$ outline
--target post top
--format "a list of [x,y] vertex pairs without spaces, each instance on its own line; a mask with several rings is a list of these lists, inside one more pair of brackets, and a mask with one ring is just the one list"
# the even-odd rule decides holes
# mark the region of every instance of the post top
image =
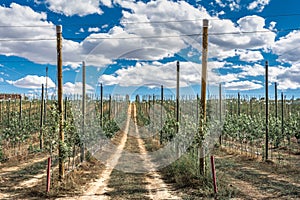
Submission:
[[62,33],[62,26],[61,25],[57,25],[56,28],[56,32],[58,33]]
[[208,27],[209,20],[207,19],[203,19],[203,27]]

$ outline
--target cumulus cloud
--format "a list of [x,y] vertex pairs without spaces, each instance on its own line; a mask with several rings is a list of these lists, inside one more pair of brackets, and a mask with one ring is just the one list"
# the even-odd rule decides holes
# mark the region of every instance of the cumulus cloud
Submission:
[[[237,25],[230,20],[215,20],[211,21],[211,27],[209,31],[212,34],[209,36],[210,44],[210,56],[215,57],[219,59],[225,59],[229,57],[235,56],[235,49],[246,49],[250,50],[255,49],[261,49],[265,50],[269,49],[273,45],[275,40],[276,34],[270,30],[265,28],[265,19],[261,17],[253,15],[255,16],[248,16],[241,18],[237,21]],[[251,32],[251,34],[247,34],[247,32]]]
[[[176,62],[162,63],[161,62],[143,63],[139,62],[134,66],[117,70],[114,74],[108,75],[105,74],[99,77],[99,82],[108,85],[118,85],[126,87],[131,86],[136,86],[159,87],[161,84],[168,88],[176,88]],[[189,62],[180,62],[180,87],[187,87],[193,85],[199,85],[201,81],[201,73],[202,65],[197,63]],[[208,84],[216,85],[222,82],[233,81],[238,80],[237,75],[233,74],[229,74],[223,75],[219,74],[217,70],[224,67],[226,63],[222,62],[215,61],[208,63]]]
[[[103,12],[100,8],[100,4],[99,0],[88,0],[90,1],[82,0],[71,0],[73,1],[65,0],[59,0],[61,1],[53,0],[46,0],[48,7],[51,11],[69,16],[76,15],[83,16],[91,14],[102,14]],[[106,2],[108,1],[103,1]]]
[[[170,57],[179,52],[190,45],[201,52],[201,37],[196,35],[195,37],[182,36],[190,34],[192,29],[194,33],[202,33],[202,20],[196,20],[194,19],[212,18],[203,7],[196,8],[184,1],[175,2],[165,1],[152,1],[147,3],[141,2],[136,3],[131,1],[115,1],[123,7],[131,11],[123,11],[123,16],[121,20],[122,26],[115,26],[106,33],[93,33],[80,43],[64,39],[63,42],[63,51],[64,65],[69,65],[75,68],[79,67],[82,60],[86,60],[90,64],[100,67],[113,63],[117,58],[143,60],[158,60],[166,57]],[[22,22],[25,18],[29,26],[37,26],[34,33],[28,26],[25,30],[18,29],[10,31],[8,36],[8,31],[0,31],[0,38],[10,37],[14,34],[19,37],[28,35],[28,38],[51,38],[55,41],[55,28],[52,23],[46,21],[47,17],[45,13],[36,13],[31,8],[12,3],[9,8],[1,7],[0,17],[0,24],[8,23],[5,19],[14,17],[18,21]],[[245,48],[250,49],[266,48],[271,45],[276,35],[270,31],[266,33],[248,34],[238,34],[213,35],[209,37],[210,42],[209,53],[209,57],[215,57],[221,60],[230,57],[235,56],[235,49]],[[44,41],[13,42],[5,43],[1,48],[1,54],[8,55],[14,55],[27,58],[32,61],[44,64],[48,63],[55,64],[56,58],[56,44],[52,41]],[[265,22],[263,18],[250,16],[242,18],[238,22],[238,26],[229,20],[211,20],[210,33],[252,31],[261,30],[268,31],[264,28]],[[164,23],[154,23],[162,19],[170,22]],[[192,19],[183,23],[177,22],[183,19]],[[136,23],[138,20],[147,23]],[[64,0],[56,4],[63,4]],[[181,13],[181,15],[174,15],[174,13]],[[50,25],[49,29],[43,26],[45,26]]]
[[250,62],[254,62],[258,61],[263,60],[263,57],[260,51],[255,51],[243,50],[239,50],[237,53],[238,56],[239,54],[239,58],[241,61]]
[[[56,64],[56,32],[55,27],[52,23],[47,21],[47,17],[46,13],[40,13],[36,12],[27,6],[22,6],[13,2],[9,7],[0,6],[0,26],[7,26],[0,29],[0,38],[8,41],[2,41],[0,44],[0,54],[8,56],[12,55],[22,57],[41,64]],[[72,61],[77,60],[73,53],[79,48],[79,44],[70,40],[63,40],[63,51],[64,61]],[[6,19],[14,19],[14,26],[11,26],[11,21]]]
[[247,80],[247,81],[228,82],[224,84],[225,89],[230,90],[238,90],[240,91],[251,90],[263,88],[263,85],[261,84],[250,81]]
[[226,5],[221,1],[223,0],[215,0],[216,4],[217,4],[221,7],[225,7]]
[[[46,77],[42,76],[32,75],[28,75],[24,77],[15,81],[10,80],[6,80],[6,82],[10,84],[15,86],[15,87],[31,89],[37,89],[41,88],[42,84],[46,85]],[[55,83],[53,82],[51,78],[47,77],[47,87],[49,88],[53,88],[55,87]]]
[[267,6],[270,2],[270,0],[256,0],[252,2],[248,5],[247,9],[248,8],[250,10],[254,10],[255,8],[258,12],[262,12],[266,5]]
[[[259,64],[256,64],[252,65],[243,65],[233,66],[231,67],[237,69],[241,70],[240,72],[236,73],[237,77],[240,78],[246,78],[261,77],[265,76],[265,66],[263,66]],[[268,70],[270,71],[268,73],[269,77],[269,81],[272,82],[278,82],[278,76],[279,76],[287,71],[289,68],[281,66],[269,66]]]
[[[63,92],[66,94],[82,94],[82,86],[83,86],[82,82],[76,82],[74,83],[68,82],[63,85]],[[86,93],[92,93],[94,92],[94,88],[88,84],[86,84]]]
[[96,27],[90,27],[89,29],[88,27],[88,32],[99,32],[100,30],[100,28]]
[[[159,62],[155,62],[150,64],[146,63],[138,63],[134,66],[127,68],[116,70],[115,74],[109,75],[103,75],[99,78],[99,82],[103,83],[106,85],[114,85],[118,84],[121,86],[144,86],[163,85],[168,88],[172,88],[176,87],[176,62],[172,62],[164,64]],[[199,65],[186,62],[182,62],[180,65],[180,83],[181,87],[186,87],[194,83],[200,83]]]
[[[279,60],[283,62],[296,63],[300,61],[300,49],[292,50],[300,40],[299,32],[295,31],[275,42],[276,33],[272,32],[276,24],[272,22],[266,25],[265,19],[258,16],[245,16],[234,23],[233,21],[210,16],[206,9],[200,6],[196,8],[184,1],[173,2],[169,1],[160,1],[140,2],[115,0],[114,2],[124,8],[120,26],[113,27],[106,33],[93,33],[80,43],[65,39],[63,41],[63,54],[64,64],[76,68],[80,66],[82,60],[86,61],[87,65],[102,67],[115,63],[116,59],[141,60],[159,60],[179,53],[190,46],[201,53],[202,18],[210,19],[209,36],[209,57],[218,59],[219,63],[227,58],[238,55],[243,62],[254,62],[262,60],[262,52],[272,48],[272,52],[279,55]],[[55,64],[56,58],[55,27],[52,23],[47,21],[47,13],[38,13],[27,7],[13,3],[8,7],[0,6],[0,25],[10,25],[7,19],[14,18],[17,24],[25,26],[16,28],[12,27],[5,30],[0,30],[0,38],[21,37],[34,39],[37,41],[13,42],[1,42],[0,47],[0,55],[14,55],[26,58],[34,62],[44,64],[48,63]],[[234,83],[242,76],[247,77],[258,67],[254,65],[254,69],[247,71],[247,65],[239,75],[229,74],[221,76],[211,72],[211,82],[221,81]],[[116,74],[102,77],[107,82],[113,84],[122,76],[131,76],[124,71],[116,71]],[[141,76],[151,72],[151,68],[168,69],[168,65],[160,68],[162,64],[158,66],[148,66],[144,63]],[[89,13],[101,11],[99,5],[112,6],[111,1],[99,1],[94,11],[87,9]],[[67,8],[65,15],[87,15],[83,11]],[[48,0],[48,6],[59,4],[58,9],[62,8],[66,1],[55,2],[52,0]],[[185,85],[196,80],[190,74],[182,74],[186,79]],[[53,38],[49,41],[38,41],[46,38]],[[35,27],[34,32],[26,26]],[[196,36],[183,36],[194,33]],[[183,23],[179,21],[183,19],[188,19]],[[226,1],[215,1],[220,4]],[[156,23],[163,19],[164,23]],[[166,81],[166,85],[174,84]],[[84,4],[82,0],[77,4]],[[95,28],[88,31],[97,31]],[[219,69],[224,65],[220,64]],[[283,73],[282,69],[278,70]]]
[[300,42],[300,31],[298,30],[295,31],[293,31],[287,35],[280,38],[278,39],[280,40],[276,41],[272,47],[272,52],[278,55],[278,61],[282,62],[283,63],[287,63],[294,64],[300,62],[300,47],[294,44],[299,44]]
[[282,90],[289,89],[299,89],[300,87],[300,64],[296,64],[298,65],[293,65],[293,66],[289,68],[285,68],[283,73],[278,74],[277,79],[279,84],[278,85],[278,89],[284,89]]

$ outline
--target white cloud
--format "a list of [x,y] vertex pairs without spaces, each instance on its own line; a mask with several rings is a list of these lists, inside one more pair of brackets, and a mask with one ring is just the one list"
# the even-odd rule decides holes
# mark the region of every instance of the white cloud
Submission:
[[289,89],[299,89],[300,87],[300,64],[296,64],[298,65],[293,65],[293,66],[289,68],[285,68],[285,71],[282,73],[278,74],[277,79],[279,84],[278,85],[278,89],[284,89],[282,90]]
[[[134,66],[117,70],[114,74],[108,75],[102,75],[98,81],[106,85],[118,85],[126,87],[130,86],[134,86],[138,87],[142,86],[153,87],[163,85],[168,88],[176,88],[176,62],[165,63],[156,62],[151,63],[138,63]],[[193,85],[199,85],[201,81],[201,71],[202,65],[197,63],[189,62],[180,62],[180,87],[187,87]],[[218,84],[221,82],[225,82],[238,80],[237,74],[232,74],[222,75],[218,74],[217,69],[223,68],[226,63],[222,62],[215,61],[208,63],[208,83],[214,85]]]
[[[104,75],[99,78],[99,82],[101,82],[107,85],[113,85],[118,84],[121,86],[142,86],[163,85],[168,88],[172,88],[176,87],[176,62],[172,62],[164,64],[162,63],[156,62],[151,64],[143,63],[136,63],[138,65],[127,68],[117,70],[115,74],[109,75]],[[196,83],[200,83],[200,78],[198,66],[195,64],[184,62],[180,63],[180,83],[181,87],[185,87],[191,84]]]
[[[242,78],[260,77],[258,76],[264,77],[265,75],[265,66],[259,65],[260,64],[255,64],[253,65],[246,65],[232,66],[232,68],[239,69],[242,71],[238,73],[236,73],[237,77]],[[270,82],[278,82],[278,76],[286,72],[289,68],[284,67],[280,66],[269,66],[269,71],[268,73]]]
[[261,84],[256,83],[249,81],[239,81],[237,82],[229,82],[225,83],[224,87],[226,88],[224,89],[231,90],[238,90],[240,91],[251,90],[263,88],[263,85]]
[[0,82],[4,82],[4,80],[1,76],[0,78]]
[[221,7],[225,7],[226,5],[221,1],[223,0],[215,0],[216,4],[217,4]]
[[297,31],[293,31],[287,35],[283,37],[282,37],[277,41],[275,43],[272,48],[272,52],[278,55],[278,61],[282,62],[283,63],[288,63],[292,64],[299,63],[300,61],[300,46],[296,44],[300,44],[300,32],[298,29]]
[[[186,2],[152,1],[147,3],[139,2],[119,1],[120,5],[131,10],[131,12],[124,11],[121,21],[123,27],[114,27],[107,33],[93,33],[80,43],[64,39],[63,42],[63,57],[64,65],[69,65],[74,68],[79,67],[82,60],[86,60],[87,65],[94,65],[100,67],[113,63],[117,58],[144,60],[155,60],[172,56],[188,46],[189,45],[201,52],[201,37],[184,37],[179,35],[190,34],[192,29],[194,33],[202,33],[202,20],[193,20],[195,19],[212,18],[203,7],[195,8]],[[0,25],[7,23],[7,19],[13,18],[20,22],[27,21],[29,26],[34,26],[34,33],[29,27],[8,30],[10,31],[0,31],[0,38],[10,38],[14,35],[36,39],[55,38],[55,28],[53,24],[46,21],[47,17],[45,13],[36,13],[30,8],[16,4],[12,4],[10,8],[0,7]],[[211,35],[210,38],[209,56],[217,58],[221,60],[230,57],[235,56],[235,49],[245,48],[250,49],[268,48],[275,38],[275,33],[271,33],[244,34],[240,35],[234,34],[220,35]],[[56,64],[56,42],[44,40],[43,41],[13,42],[8,42],[1,46],[1,54],[8,55],[14,55],[26,58],[34,62],[45,64]],[[253,26],[255,30],[268,30],[263,28],[265,24],[263,19],[251,16],[249,19],[245,17],[240,20],[238,26],[229,20],[213,20],[209,31],[214,33],[227,32],[238,32],[242,30],[249,30]],[[176,21],[184,19],[193,19],[184,23],[154,23],[163,20],[170,21]],[[149,23],[134,23],[138,21],[144,21]],[[48,24],[50,28],[45,28]],[[180,15],[173,13],[181,13]]]
[[[63,85],[63,90],[64,94],[82,94],[82,86],[83,86],[82,82],[76,82],[74,83],[68,82]],[[94,88],[91,86],[87,84],[86,85],[86,93],[92,93],[94,92]]]
[[255,9],[259,11],[257,12],[262,12],[266,5],[267,6],[270,2],[270,0],[256,0],[252,2],[248,5],[247,9],[248,8],[249,10],[253,10]]
[[252,66],[248,65],[244,66],[237,66],[234,68],[238,68],[242,70],[242,72],[238,73],[238,76],[241,78],[245,78],[250,76],[254,77],[259,76],[263,76],[265,74],[265,70],[264,66],[257,64],[256,64]]
[[88,32],[99,32],[100,30],[100,28],[96,27],[90,27],[89,29],[88,27]]
[[239,0],[237,2],[233,1],[229,4],[229,7],[231,11],[239,10],[240,8]]
[[112,7],[112,0],[100,0],[100,1],[103,5],[108,7]]
[[237,52],[237,56],[238,54],[241,61],[251,62],[255,62],[258,61],[263,60],[263,57],[260,51],[254,51],[244,50],[240,50]]
[[[76,15],[83,16],[91,14],[102,14],[103,12],[100,8],[100,4],[99,0],[88,0],[90,1],[83,0],[59,0],[61,1],[53,0],[46,0],[48,6],[51,11],[58,13],[63,14],[67,16],[71,16]],[[103,1],[106,3],[109,1]]]
[[[255,50],[261,49],[265,50],[269,48],[273,45],[275,40],[276,34],[269,30],[265,28],[265,19],[261,17],[257,16],[245,16],[247,17],[240,18],[237,22],[238,26],[229,20],[211,20],[211,27],[209,31],[211,34],[209,38],[210,43],[209,52],[211,57],[216,57],[219,59],[224,59],[230,57],[235,56],[235,49],[249,49],[247,50],[257,49]],[[251,34],[243,33],[241,32],[251,32]],[[215,34],[213,33],[226,33],[224,34]]]
[[[6,82],[10,84],[16,86],[14,87],[24,88],[33,89],[37,89],[41,88],[42,84],[46,85],[46,77],[42,76],[32,75],[28,75],[24,77],[15,81],[10,80],[6,80]],[[50,88],[54,88],[55,86],[55,84],[48,76],[47,81],[47,87]]]
[[[12,55],[22,57],[37,63],[44,64],[56,64],[56,32],[55,27],[52,23],[47,21],[47,17],[45,13],[38,13],[34,11],[29,7],[20,5],[13,3],[8,7],[4,7],[0,6],[0,26],[8,26],[0,29],[0,38],[9,40],[0,42],[1,55],[11,56]],[[79,43],[68,40],[63,40],[63,57],[65,62],[71,61],[75,62],[78,58],[78,54],[73,52],[79,49]],[[14,19],[14,26],[11,26],[11,20],[7,19]],[[18,41],[21,37],[25,41]]]

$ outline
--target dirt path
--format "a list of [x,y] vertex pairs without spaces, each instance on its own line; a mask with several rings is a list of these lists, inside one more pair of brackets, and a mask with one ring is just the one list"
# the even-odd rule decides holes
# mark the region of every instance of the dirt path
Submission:
[[27,160],[19,162],[20,161],[9,162],[0,166],[0,199],[10,199],[14,198],[19,195],[22,195],[23,191],[27,190],[34,186],[40,179],[40,177],[44,177],[45,173],[46,163],[47,159],[47,155],[43,154],[39,154],[34,157]]
[[260,162],[256,160],[251,159],[223,150],[222,152],[218,152],[218,154],[216,157],[217,169],[219,172],[219,177],[223,177],[228,178],[228,184],[236,188],[237,190],[237,194],[236,196],[242,199],[298,199],[300,195],[300,176],[297,169],[289,167],[280,166],[272,163]]
[[[151,199],[155,200],[164,199],[181,199],[173,195],[172,195],[167,184],[165,184],[160,175],[155,169],[155,167],[148,157],[144,142],[139,136],[139,132],[136,120],[136,109],[134,103],[129,106],[126,125],[121,138],[118,142],[117,150],[110,156],[109,161],[101,174],[101,176],[90,184],[81,196],[69,198],[60,198],[63,199],[77,199],[81,200],[88,199]],[[141,173],[146,169],[152,171],[148,173]],[[130,169],[138,169],[136,172],[130,172]],[[138,170],[141,167],[141,171]]]
[[102,173],[100,177],[93,182],[89,184],[87,189],[84,192],[82,196],[69,198],[62,198],[65,199],[76,199],[80,200],[99,199],[108,199],[108,198],[105,194],[109,189],[107,186],[110,179],[111,174],[113,170],[117,164],[120,158],[126,142],[129,128],[129,123],[131,116],[131,105],[130,107],[129,105],[127,118],[126,125],[122,134],[119,144],[116,149],[116,151],[106,160],[108,161],[105,166],[105,168]]
[[[180,199],[180,198],[171,194],[169,190],[169,186],[163,181],[161,175],[157,172],[155,167],[148,156],[147,153],[144,142],[141,138],[137,138],[138,145],[141,156],[143,160],[144,165],[149,171],[146,175],[146,180],[147,184],[146,187],[149,192],[149,195],[150,199],[156,200],[165,199]],[[139,136],[139,130],[136,121],[136,108],[134,105],[135,131],[136,135]]]

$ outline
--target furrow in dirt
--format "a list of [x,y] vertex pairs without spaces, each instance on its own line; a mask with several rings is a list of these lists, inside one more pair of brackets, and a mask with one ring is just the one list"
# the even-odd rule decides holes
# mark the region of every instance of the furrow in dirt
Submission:
[[[117,165],[120,158],[126,142],[127,141],[127,137],[129,126],[131,108],[129,105],[128,111],[128,115],[125,128],[122,134],[122,136],[118,146],[116,148],[113,154],[112,153],[108,159],[107,158],[107,163],[105,164],[105,168],[102,173],[100,177],[93,182],[89,184],[88,188],[85,191],[82,196],[78,197],[74,197],[71,199],[108,199],[108,197],[104,195],[109,189],[107,186],[110,179],[111,174],[116,165]],[[65,198],[63,199],[67,199],[69,198]]]
[[282,168],[277,166],[276,164],[263,162],[257,162],[245,157],[243,157],[232,154],[226,156],[222,155],[226,153],[225,151],[218,156],[216,158],[218,164],[217,168],[220,172],[220,176],[226,176],[229,180],[229,184],[236,188],[239,192],[238,196],[241,196],[245,199],[272,199],[270,198],[279,199],[296,199],[299,197],[300,193],[299,181],[298,180],[299,174],[293,174],[293,170],[291,168],[287,169]]
[[[148,183],[146,187],[148,190],[150,199],[158,200],[161,199],[180,199],[179,197],[175,196],[170,193],[167,185],[165,184],[160,175],[156,170],[155,166],[154,165],[151,161],[147,154],[147,153],[144,142],[141,138],[137,138],[138,145],[140,152],[144,165],[149,171],[146,175],[146,182]],[[139,130],[136,122],[135,125],[135,132],[138,137],[139,135]],[[134,117],[136,120],[136,108],[134,105]]]

